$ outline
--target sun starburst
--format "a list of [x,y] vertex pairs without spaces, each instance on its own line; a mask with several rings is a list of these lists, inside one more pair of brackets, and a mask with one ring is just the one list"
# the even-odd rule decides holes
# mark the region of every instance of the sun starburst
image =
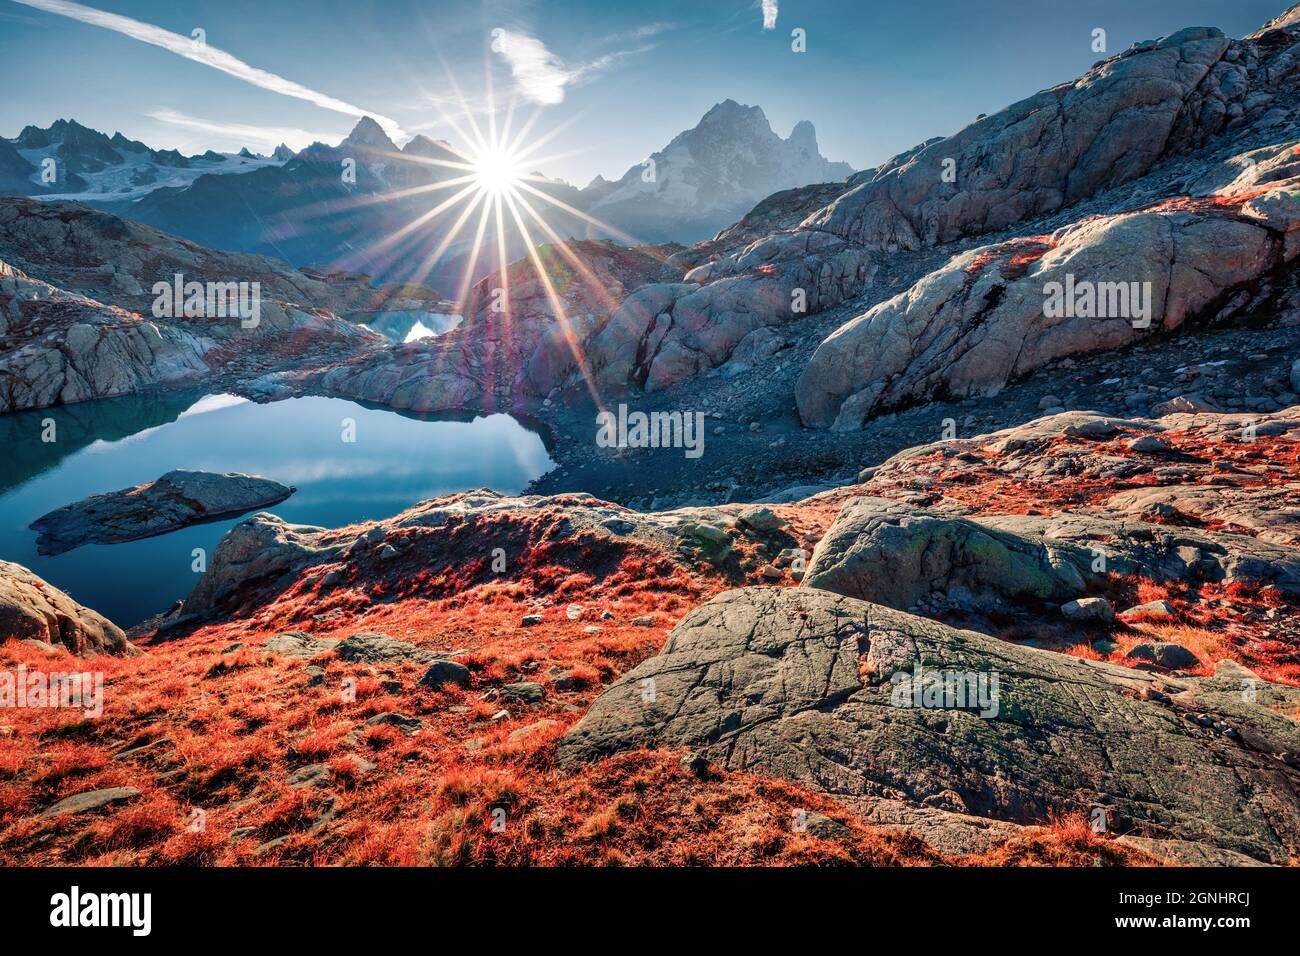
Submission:
[[617,304],[562,232],[584,231],[586,238],[612,238],[637,246],[637,239],[554,195],[570,189],[533,171],[577,151],[543,154],[539,150],[562,135],[573,119],[539,136],[532,133],[542,113],[538,107],[518,131],[514,131],[515,101],[502,111],[497,110],[488,71],[486,110],[474,112],[449,72],[448,80],[459,108],[453,111],[440,110],[442,120],[463,146],[429,156],[402,155],[393,158],[430,165],[445,173],[429,183],[357,198],[358,203],[379,203],[429,195],[429,207],[367,248],[366,255],[401,255],[406,248],[420,248],[420,260],[407,276],[409,282],[422,283],[455,246],[464,263],[455,297],[462,312],[474,301],[490,298],[469,293],[476,282],[492,275],[494,299],[502,305],[487,320],[500,323],[503,337],[511,336],[510,273],[511,259],[534,270],[551,310],[573,352],[574,361],[598,405],[602,404],[561,297],[539,251],[538,238],[548,244],[587,287],[612,310]]
[[474,168],[473,174],[479,189],[487,193],[498,193],[509,190],[513,190],[523,177],[523,173],[517,158],[504,150],[497,148],[471,158],[471,164]]

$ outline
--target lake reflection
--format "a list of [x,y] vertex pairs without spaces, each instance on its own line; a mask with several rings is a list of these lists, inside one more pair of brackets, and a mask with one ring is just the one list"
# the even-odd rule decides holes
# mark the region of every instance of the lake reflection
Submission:
[[[176,468],[261,475],[297,487],[291,498],[266,510],[294,523],[333,526],[387,517],[429,497],[480,487],[514,494],[553,466],[540,437],[504,414],[463,421],[427,420],[334,398],[308,397],[259,405],[231,395],[171,396],[109,400],[0,416],[0,439],[7,453],[0,462],[0,557],[20,563],[126,628],[188,595],[198,577],[191,569],[193,548],[204,548],[209,556],[222,535],[244,515],[126,544],[85,546],[56,557],[37,556],[29,523],[51,510],[94,494],[138,485]],[[47,421],[54,421],[58,440],[49,444],[40,440]],[[355,422],[355,441],[348,441],[347,421]]]

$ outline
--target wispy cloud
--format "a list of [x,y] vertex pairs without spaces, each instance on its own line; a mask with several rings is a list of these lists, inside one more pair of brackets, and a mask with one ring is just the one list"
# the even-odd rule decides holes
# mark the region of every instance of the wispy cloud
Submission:
[[270,127],[226,122],[191,116],[171,109],[161,108],[147,112],[148,116],[169,126],[201,132],[209,136],[224,137],[239,144],[273,148],[283,143],[297,151],[316,141],[335,142],[346,136],[346,132],[312,132],[292,127]]
[[763,17],[763,30],[771,30],[775,29],[779,10],[777,0],[762,0],[761,4]]
[[634,40],[644,40],[677,29],[679,24],[668,22],[653,22],[625,31],[613,34],[604,38],[603,43],[619,43]]
[[113,31],[206,65],[263,89],[307,101],[320,107],[356,117],[371,116],[395,139],[406,135],[395,120],[335,98],[249,64],[226,52],[206,44],[147,23],[66,0],[13,0],[13,2]]
[[648,52],[654,49],[654,45],[645,45],[634,49],[622,50],[603,55],[592,61],[570,72],[570,85],[575,85],[583,82],[594,75],[608,69],[618,62],[628,57]]
[[491,47],[509,66],[517,88],[524,97],[538,104],[553,105],[564,101],[565,87],[572,81],[572,75],[561,59],[550,51],[540,40],[523,33],[498,28],[493,30]]
[[[621,50],[605,54],[587,63],[571,68],[557,55],[550,51],[541,40],[522,32],[496,28],[491,33],[491,49],[501,57],[509,67],[518,92],[526,99],[542,105],[554,105],[563,102],[567,88],[584,82],[621,60],[653,49],[653,45],[643,45],[634,49]],[[665,24],[653,24],[641,29],[651,31],[640,36],[650,36],[672,27]],[[631,33],[606,40],[632,38]]]

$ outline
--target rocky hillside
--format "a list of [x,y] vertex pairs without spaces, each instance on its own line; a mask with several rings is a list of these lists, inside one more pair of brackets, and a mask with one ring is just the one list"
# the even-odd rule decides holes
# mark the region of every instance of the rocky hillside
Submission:
[[[224,381],[249,382],[280,367],[307,368],[383,346],[389,340],[339,316],[427,309],[442,301],[431,289],[407,286],[372,287],[368,276],[302,271],[265,257],[214,251],[80,205],[0,197],[0,410],[12,411],[133,393],[156,386]],[[179,274],[185,283],[248,284],[250,305],[257,284],[257,316],[184,314],[183,304],[158,316],[156,282],[172,288]]]
[[[1300,480],[1300,420],[1294,410],[1252,421],[1229,415],[1183,413],[1149,421],[1066,412],[995,434],[912,448],[850,485],[793,503],[640,512],[584,495],[508,498],[481,491],[426,502],[386,521],[328,531],[256,514],[231,530],[185,604],[133,633],[140,655],[96,658],[112,705],[97,722],[30,712],[0,739],[0,854],[7,862],[630,863],[730,862],[1287,864],[1300,848],[1300,679],[1296,518],[1288,496]],[[980,681],[984,696],[956,701],[923,689],[925,671]],[[9,642],[0,651],[11,664],[52,667],[48,646]],[[205,830],[185,826],[193,806],[206,810]],[[161,694],[187,706],[149,706]]]
[[[306,363],[272,383],[273,395],[318,391],[422,410],[514,411],[532,415],[626,396],[648,401],[679,388],[690,402],[708,377],[770,368],[773,375],[744,376],[810,427],[853,431],[884,414],[926,403],[984,397],[1059,361],[1161,341],[1184,329],[1288,323],[1296,313],[1292,272],[1296,219],[1294,143],[1300,136],[1299,28],[1285,16],[1270,27],[1237,41],[1212,28],[1189,28],[1110,57],[1073,82],[1036,94],[947,137],[935,138],[843,182],[801,186],[771,195],[714,239],[691,246],[620,249],[592,241],[545,247],[537,259],[557,276],[543,280],[528,256],[512,265],[505,290],[498,275],[486,278],[463,297],[464,325],[429,347],[356,348],[348,355]],[[239,177],[205,177],[204,208],[225,208],[222,190],[257,186],[280,206],[262,209],[255,228],[281,220],[285,243],[313,234],[293,218],[308,209],[315,223],[337,198],[350,217],[395,204],[360,201],[396,187],[421,189],[447,170],[418,161],[446,147],[417,139],[400,152],[375,124],[363,121],[340,147],[313,146],[285,165]],[[701,168],[686,177],[702,189],[711,175],[753,178],[708,144],[744,128],[771,176],[829,167],[809,151],[806,132],[781,142],[752,109],[723,104],[663,155],[667,190],[686,153]],[[49,263],[0,220],[0,254],[32,277],[65,289]],[[336,175],[340,157],[358,159],[359,180],[348,186]],[[133,216],[169,199],[162,192],[132,206]],[[388,251],[407,262],[423,258],[400,242]],[[200,221],[238,228],[240,219],[206,214]],[[243,386],[263,395],[262,366]],[[601,187],[602,204],[622,193]]]
[[[489,277],[468,295],[466,326],[423,355],[407,350],[369,357],[291,386],[386,402],[400,384],[403,405],[433,411],[462,405],[539,414],[545,400],[560,408],[625,395],[652,405],[670,391],[680,407],[712,389],[709,378],[740,374],[734,393],[772,394],[763,416],[797,414],[801,425],[851,431],[883,415],[929,403],[985,397],[1061,361],[1148,345],[1161,349],[1182,330],[1295,324],[1296,139],[1300,137],[1299,27],[1288,24],[1236,41],[1211,28],[1189,28],[1105,59],[1084,76],[984,118],[951,137],[933,139],[845,183],[804,186],[772,195],[715,238],[686,249],[652,248],[613,253],[593,243],[549,248],[542,257],[562,278],[549,289],[526,259],[510,283],[510,314],[487,309],[501,280]],[[487,389],[471,381],[505,330],[511,329],[510,381]],[[564,354],[526,369],[532,355],[552,355],[559,340]],[[663,259],[662,270],[647,269],[645,257]],[[1045,290],[1060,289],[1053,307]]]

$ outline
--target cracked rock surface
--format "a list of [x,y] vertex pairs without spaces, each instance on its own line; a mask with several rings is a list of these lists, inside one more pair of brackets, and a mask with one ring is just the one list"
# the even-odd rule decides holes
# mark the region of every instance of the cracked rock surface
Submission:
[[[567,765],[642,746],[687,747],[728,768],[755,767],[855,802],[901,800],[911,805],[1019,824],[1043,823],[1051,812],[1105,808],[1111,831],[1158,839],[1191,841],[1268,862],[1283,862],[1300,847],[1300,728],[1281,713],[1293,711],[1300,701],[1297,689],[1256,680],[1253,703],[1241,691],[1251,672],[1227,663],[1210,678],[1162,677],[1019,646],[815,588],[749,588],[724,593],[690,614],[677,626],[662,652],[620,678],[560,741],[560,760]],[[893,676],[917,667],[999,678],[997,715],[986,719],[972,709],[897,706]],[[1195,715],[1237,730],[1230,736],[1196,722]]]
[[[1196,578],[1217,582],[1275,585],[1284,594],[1300,597],[1300,560],[1293,549],[1244,535],[1210,532],[1063,512],[1053,516],[999,515],[960,517],[883,498],[861,497],[847,503],[814,552],[803,583],[904,610],[937,591],[968,606],[1001,601],[1020,603],[1048,602],[1058,604],[1072,600],[1103,581],[1106,573],[1139,574],[1149,579],[1181,581]],[[1099,557],[1105,559],[1098,571],[1092,570]]]

